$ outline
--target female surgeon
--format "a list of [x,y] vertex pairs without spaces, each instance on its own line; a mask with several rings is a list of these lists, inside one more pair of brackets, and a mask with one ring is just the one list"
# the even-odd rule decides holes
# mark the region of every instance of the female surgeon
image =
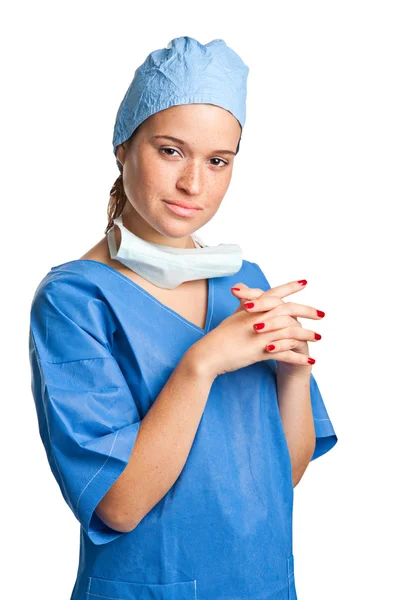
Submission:
[[165,48],[153,51],[137,70],[119,108],[114,129],[113,149],[121,175],[111,189],[106,236],[82,257],[51,268],[39,284],[31,303],[29,343],[32,385],[40,432],[50,466],[65,500],[80,523],[80,561],[71,600],[296,600],[292,538],[293,487],[299,482],[310,461],[329,451],[338,440],[314,377],[307,343],[321,339],[315,330],[303,328],[298,318],[322,320],[322,310],[283,299],[303,289],[307,281],[293,281],[271,288],[258,264],[243,259],[239,244],[206,245],[195,233],[215,215],[229,186],[245,120],[247,65],[219,38],[204,45],[187,36],[173,39]]

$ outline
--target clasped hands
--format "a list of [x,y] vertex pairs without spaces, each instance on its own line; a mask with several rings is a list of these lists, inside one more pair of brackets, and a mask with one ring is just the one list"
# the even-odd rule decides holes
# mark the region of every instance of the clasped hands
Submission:
[[[321,335],[311,330],[303,328],[297,317],[302,317],[312,319],[320,319],[325,316],[325,312],[309,306],[292,302],[285,302],[281,299],[305,288],[307,281],[301,280],[287,283],[264,291],[258,288],[250,288],[242,283],[236,283],[230,292],[241,301],[234,314],[244,310],[248,313],[254,313],[258,317],[253,325],[254,332],[265,336],[264,341],[265,350],[275,355],[275,360],[284,361],[279,364],[289,363],[289,356],[293,352],[301,354],[305,359],[302,364],[314,364],[315,360],[309,357],[308,341],[317,341],[321,339]],[[294,369],[294,365],[289,364],[289,368]]]

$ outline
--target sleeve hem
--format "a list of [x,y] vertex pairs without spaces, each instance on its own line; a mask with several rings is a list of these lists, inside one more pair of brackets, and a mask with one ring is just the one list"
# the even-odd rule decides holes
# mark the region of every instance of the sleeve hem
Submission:
[[128,463],[134,446],[141,422],[137,422],[126,427],[116,432],[115,439],[110,453],[103,465],[85,487],[80,496],[77,507],[77,516],[80,521],[85,532],[95,545],[101,545],[114,540],[126,533],[113,529],[105,524],[95,512],[95,508],[125,469]]
[[326,453],[334,447],[338,440],[332,425],[331,420],[326,418],[320,419],[314,418],[315,431],[316,435],[316,444],[314,452],[311,461],[321,456]]

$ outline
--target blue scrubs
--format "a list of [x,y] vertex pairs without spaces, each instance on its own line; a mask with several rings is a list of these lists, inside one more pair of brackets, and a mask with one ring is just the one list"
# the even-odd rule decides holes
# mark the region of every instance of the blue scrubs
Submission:
[[[215,378],[185,466],[174,485],[131,532],[119,532],[107,526],[95,512],[95,507],[127,466],[142,420],[188,348],[230,315],[240,305],[229,289],[237,280],[265,291],[271,287],[257,264],[244,260],[240,271],[231,277],[209,278],[207,319],[204,330],[193,324],[112,267],[93,260],[75,260],[53,267],[40,283],[34,295],[30,317],[29,343],[32,386],[41,437],[52,472],[66,501],[80,523],[80,561],[71,600],[292,600],[296,599],[292,545],[293,486],[290,458],[277,403],[276,361],[262,361]],[[329,451],[338,441],[313,374],[310,389],[317,443],[312,460]]]

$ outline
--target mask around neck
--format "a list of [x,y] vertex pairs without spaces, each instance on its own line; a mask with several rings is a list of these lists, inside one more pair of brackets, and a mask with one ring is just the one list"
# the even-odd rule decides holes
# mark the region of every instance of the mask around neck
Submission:
[[197,248],[175,248],[164,245],[149,242],[137,236],[123,225],[122,217],[120,216],[114,219],[114,224],[119,226],[121,233],[121,243],[117,251],[114,230],[114,226],[108,231],[107,236],[108,245],[111,258],[120,262],[158,287],[169,289],[174,289],[184,282],[233,275],[239,271],[243,261],[242,250],[238,244],[221,244],[214,246],[205,245],[196,233],[191,236]]

